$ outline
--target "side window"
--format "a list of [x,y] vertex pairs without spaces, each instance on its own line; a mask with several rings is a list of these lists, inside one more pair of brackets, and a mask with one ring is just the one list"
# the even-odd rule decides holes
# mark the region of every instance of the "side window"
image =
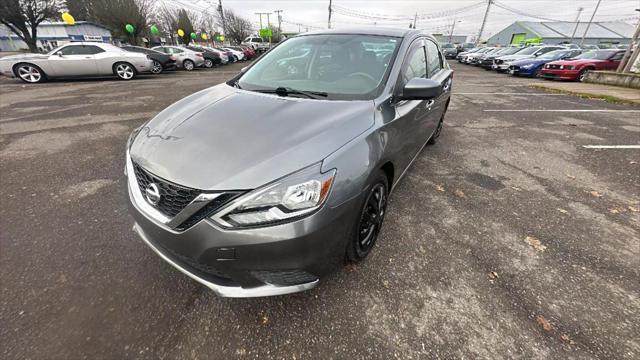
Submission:
[[96,54],[100,53],[105,52],[103,49],[97,46],[90,45],[92,46],[86,46],[86,50],[85,48],[87,54]]
[[67,46],[58,51],[58,52],[63,54],[64,55],[75,55],[80,54],[80,50],[81,46],[77,45],[69,45],[71,46]]
[[624,52],[619,52],[617,53],[610,58],[610,60],[614,61],[618,61],[621,60],[624,54]]
[[412,50],[411,54],[406,61],[406,68],[402,71],[401,78],[402,87],[410,80],[417,77],[423,78],[427,78],[427,71],[425,50],[423,45]]
[[443,68],[443,64],[440,52],[436,44],[429,40],[426,43],[427,56],[428,64],[428,77],[432,77],[434,75]]

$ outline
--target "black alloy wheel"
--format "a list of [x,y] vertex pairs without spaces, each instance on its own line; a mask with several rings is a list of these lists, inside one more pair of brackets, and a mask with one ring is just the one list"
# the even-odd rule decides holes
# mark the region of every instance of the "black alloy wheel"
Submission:
[[380,172],[373,183],[369,190],[359,217],[357,223],[356,229],[348,246],[346,256],[347,261],[352,262],[358,262],[364,259],[368,255],[375,244],[380,232],[386,211],[388,196],[388,187],[386,175]]

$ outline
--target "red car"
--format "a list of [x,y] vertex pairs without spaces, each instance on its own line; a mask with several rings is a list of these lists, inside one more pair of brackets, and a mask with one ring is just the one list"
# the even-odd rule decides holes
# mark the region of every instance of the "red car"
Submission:
[[618,66],[626,50],[612,49],[607,50],[601,50],[589,51],[571,59],[554,61],[546,64],[540,73],[540,77],[548,79],[556,79],[576,81],[584,81],[587,72],[594,70],[615,70]]

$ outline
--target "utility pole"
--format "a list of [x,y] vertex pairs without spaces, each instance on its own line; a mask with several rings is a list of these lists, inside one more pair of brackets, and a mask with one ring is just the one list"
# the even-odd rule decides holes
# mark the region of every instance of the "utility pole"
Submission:
[[224,13],[223,11],[222,0],[219,0],[218,10],[220,14],[220,17],[222,21],[223,33],[223,35],[226,35],[226,23]]
[[277,14],[278,20],[278,33],[280,37],[281,35],[281,25],[282,19],[281,12],[282,14],[283,10],[275,10],[273,11]]
[[331,24],[332,8],[332,0],[329,0],[328,15],[328,29],[330,29],[332,28]]
[[580,44],[581,45],[583,45],[585,38],[597,11],[601,2],[601,0],[598,0],[598,1],[595,8],[583,34]]
[[[616,71],[617,72],[628,72],[635,61],[638,55],[640,48],[640,22],[636,25],[636,29],[629,45]],[[634,56],[631,56],[633,50]],[[635,45],[635,52],[633,49]]]
[[417,17],[417,16],[418,15],[416,11],[414,18],[413,25],[413,29],[416,29]]
[[578,12],[575,21],[576,22],[571,38],[571,42],[575,38],[575,34],[577,30],[581,13],[584,9],[583,7],[579,7],[577,10]]
[[459,21],[454,18],[453,22],[451,26],[450,34],[449,39],[449,43],[452,43],[452,39],[455,27],[455,25],[457,22],[461,22],[461,20]]
[[479,42],[480,44],[481,39],[485,26],[493,0],[487,0],[487,6],[483,19],[476,41],[476,45],[478,45]]

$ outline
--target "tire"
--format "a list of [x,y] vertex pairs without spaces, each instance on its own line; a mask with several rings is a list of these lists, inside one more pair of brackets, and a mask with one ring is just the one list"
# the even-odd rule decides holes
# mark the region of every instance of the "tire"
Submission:
[[207,68],[212,68],[214,66],[214,62],[210,59],[205,59],[204,63],[204,67]]
[[577,81],[582,82],[584,82],[589,71],[591,71],[591,69],[589,68],[585,69],[584,69],[578,74]]
[[122,80],[131,80],[136,76],[136,72],[135,68],[131,64],[124,62],[120,62],[115,64],[114,63],[113,69],[115,76]]
[[445,109],[445,113],[443,113],[434,132],[429,139],[427,143],[428,145],[432,145],[436,144],[437,140],[441,134],[443,127],[444,119],[446,111]]
[[235,62],[239,61],[238,57],[234,55],[233,56],[233,62]]
[[195,63],[191,60],[188,59],[183,61],[183,67],[185,71],[193,71],[195,68]]
[[379,170],[371,182],[368,188],[367,194],[363,201],[360,212],[348,241],[345,257],[346,263],[356,263],[364,260],[371,251],[379,235],[383,222],[388,200],[389,186],[387,177],[383,171]]
[[20,63],[14,66],[14,74],[24,82],[29,83],[40,83],[46,81],[46,74],[38,66],[28,63]]
[[163,71],[163,67],[161,63],[155,60],[153,60],[153,64],[151,69],[151,73],[154,74],[161,74]]

